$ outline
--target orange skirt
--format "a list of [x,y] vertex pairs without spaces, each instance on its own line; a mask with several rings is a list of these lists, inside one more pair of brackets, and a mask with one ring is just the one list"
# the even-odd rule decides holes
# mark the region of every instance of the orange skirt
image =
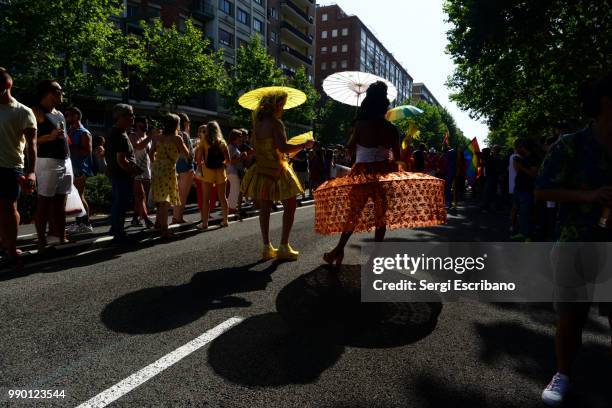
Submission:
[[325,182],[314,192],[315,204],[315,231],[320,234],[329,235],[345,232],[366,232],[382,226],[392,229],[424,227],[444,224],[446,220],[444,189],[445,181],[425,174],[399,171],[396,163],[391,162],[357,163],[348,175]]

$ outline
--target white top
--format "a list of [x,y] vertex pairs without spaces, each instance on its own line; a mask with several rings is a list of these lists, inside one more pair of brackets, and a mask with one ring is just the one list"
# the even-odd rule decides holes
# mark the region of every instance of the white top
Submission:
[[29,128],[36,129],[37,125],[36,119],[31,109],[20,103],[16,99],[11,98],[8,104],[0,104],[0,167],[13,169],[22,168],[24,164],[24,155],[23,153],[26,143],[24,135],[24,130]]
[[138,167],[142,169],[144,172],[134,178],[137,180],[151,180],[151,164],[149,154],[153,145],[150,141],[143,149],[134,149],[135,160]]
[[520,157],[521,156],[516,153],[515,153],[510,156],[508,168],[509,174],[509,181],[508,179],[509,185],[508,184],[509,190],[509,194],[513,194],[514,193],[515,185],[515,180],[517,175],[517,171],[514,167],[514,161],[516,157]]
[[387,161],[393,161],[394,158],[392,149],[381,146],[376,147],[372,148],[368,148],[357,144],[356,149],[356,163],[369,163]]

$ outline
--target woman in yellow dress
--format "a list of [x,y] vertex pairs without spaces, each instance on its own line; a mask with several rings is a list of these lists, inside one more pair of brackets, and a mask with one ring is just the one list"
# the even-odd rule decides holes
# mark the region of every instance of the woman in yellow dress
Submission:
[[204,230],[208,229],[208,224],[210,209],[210,197],[213,186],[217,187],[218,195],[222,210],[222,227],[228,227],[228,215],[229,211],[226,195],[226,189],[227,177],[225,165],[230,162],[229,152],[227,144],[224,139],[219,125],[216,121],[212,121],[205,125],[201,126],[198,130],[200,140],[196,154],[196,162],[198,166],[198,171],[201,176],[197,181],[202,183],[203,204],[201,210],[202,223],[197,228]]
[[150,153],[153,161],[152,172],[152,188],[153,200],[157,208],[157,217],[160,227],[162,238],[171,238],[174,236],[168,230],[168,213],[171,206],[178,206],[180,202],[176,170],[176,162],[180,154],[187,156],[189,152],[178,132],[180,122],[180,118],[174,114],[167,114],[163,120],[163,130],[162,134],[154,138],[152,149]]
[[[248,169],[241,185],[241,190],[244,195],[258,200],[260,209],[260,225],[264,248],[261,257],[265,260],[276,258],[282,260],[297,260],[299,253],[292,248],[289,243],[289,236],[293,225],[296,206],[296,196],[303,193],[300,182],[288,162],[285,155],[297,152],[313,146],[314,142],[310,141],[298,146],[288,144],[284,125],[281,120],[288,95],[282,91],[275,91],[269,93],[260,100],[258,107],[253,113],[253,138],[256,155],[256,163]],[[269,224],[271,207],[274,201],[282,201],[284,210],[281,242],[279,248],[275,249],[271,244],[269,236]]]

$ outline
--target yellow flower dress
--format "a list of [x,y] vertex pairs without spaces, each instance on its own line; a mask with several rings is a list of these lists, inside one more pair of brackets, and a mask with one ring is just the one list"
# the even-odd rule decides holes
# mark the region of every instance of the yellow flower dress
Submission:
[[155,159],[153,163],[152,174],[152,184],[153,202],[156,204],[166,202],[174,206],[180,205],[179,193],[176,170],[176,163],[179,156],[178,150],[175,144],[171,143],[158,143],[156,149]]
[[241,192],[247,197],[261,200],[278,201],[283,201],[304,193],[300,182],[287,160],[285,155],[280,152],[275,146],[274,139],[270,138],[261,139],[255,138],[256,163],[250,167],[243,179],[241,186]]

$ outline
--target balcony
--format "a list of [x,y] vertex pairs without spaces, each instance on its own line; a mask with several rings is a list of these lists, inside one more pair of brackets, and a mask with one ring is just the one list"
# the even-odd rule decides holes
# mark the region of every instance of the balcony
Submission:
[[214,20],[215,16],[214,7],[210,0],[193,0],[192,13],[195,18],[200,20],[207,21]]
[[308,24],[314,24],[314,18],[307,13],[291,0],[283,0],[280,5],[289,13],[293,15],[297,18],[304,21]]
[[282,21],[281,24],[281,29],[284,29],[291,33],[293,36],[304,42],[310,46],[313,44],[314,39],[312,35],[308,35],[300,31],[300,30],[296,28],[286,21]]
[[283,52],[289,55],[300,62],[308,65],[312,65],[312,58],[301,53],[285,44],[284,43],[281,47],[282,52]]

